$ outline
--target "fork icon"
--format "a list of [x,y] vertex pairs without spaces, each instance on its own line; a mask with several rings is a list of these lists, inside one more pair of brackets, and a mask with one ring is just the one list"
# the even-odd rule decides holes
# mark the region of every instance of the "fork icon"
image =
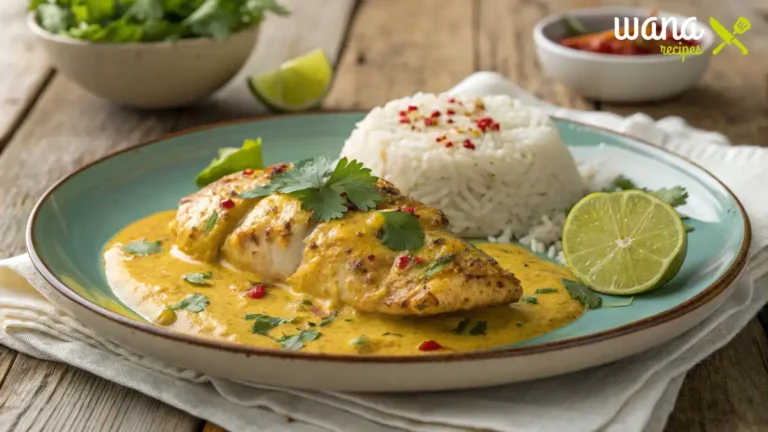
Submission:
[[713,51],[713,55],[717,55],[722,50],[726,44],[729,45],[733,44],[739,47],[743,55],[747,55],[749,50],[737,39],[734,34],[738,34],[741,35],[751,28],[751,23],[744,17],[740,17],[733,26],[733,34],[715,19],[711,17],[710,20],[710,24],[714,30],[723,40]]

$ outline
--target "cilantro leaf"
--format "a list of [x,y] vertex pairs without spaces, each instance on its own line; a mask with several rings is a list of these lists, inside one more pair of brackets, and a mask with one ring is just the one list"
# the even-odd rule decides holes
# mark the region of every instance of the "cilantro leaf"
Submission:
[[275,339],[285,350],[297,351],[304,347],[308,343],[315,340],[322,334],[316,330],[310,329],[308,330],[302,330],[296,335],[285,336]]
[[184,299],[177,303],[173,305],[167,307],[167,309],[172,310],[177,310],[181,309],[196,313],[198,313],[202,311],[209,305],[209,301],[207,297],[197,293],[187,295]]
[[279,191],[287,194],[313,188],[317,189],[326,185],[326,178],[333,169],[332,161],[325,157],[318,157],[318,158],[303,160],[296,163],[293,169],[287,170],[280,174],[274,181],[280,185]]
[[358,347],[364,345],[368,343],[368,338],[364,335],[362,335],[358,337],[351,340],[350,343],[351,344]]
[[475,325],[469,332],[470,335],[485,335],[485,333],[487,329],[487,322],[485,321],[478,321]]
[[401,334],[390,332],[386,332],[381,335],[386,336],[390,336],[403,337],[403,335]]
[[611,190],[625,190],[638,189],[637,185],[631,180],[623,175],[620,175],[611,181]]
[[522,299],[525,302],[533,305],[538,304],[538,301],[536,297],[528,296],[523,296]]
[[581,301],[588,309],[596,309],[601,307],[603,301],[601,297],[579,282],[567,279],[560,279],[564,286],[568,291],[572,298]]
[[428,265],[425,271],[425,277],[427,280],[444,269],[454,260],[456,254],[451,253],[439,256]]
[[650,191],[650,193],[668,204],[673,207],[680,206],[686,204],[688,196],[686,189],[680,186],[676,186],[671,188],[662,188],[655,191]]
[[343,217],[343,214],[348,210],[345,204],[346,200],[336,191],[332,188],[327,186],[323,186],[318,189],[307,189],[291,194],[302,201],[302,209],[312,211],[312,215],[314,220],[323,222]]
[[252,333],[267,336],[269,331],[278,326],[287,323],[293,323],[295,318],[285,318],[273,317],[263,314],[247,314],[244,320],[254,320],[252,328]]
[[156,253],[162,252],[164,250],[160,247],[161,241],[148,242],[144,239],[140,239],[126,244],[121,247],[122,251],[129,254],[143,256],[150,255]]
[[319,324],[320,327],[323,327],[333,322],[338,315],[338,311],[334,311],[332,314],[322,319],[320,323]]
[[214,158],[209,165],[198,174],[196,178],[196,186],[203,187],[227,175],[249,168],[256,169],[260,169],[264,168],[261,148],[262,142],[261,138],[254,140],[246,139],[241,148],[229,147],[219,149],[218,157]]
[[398,251],[413,250],[419,249],[423,246],[425,237],[424,233],[417,217],[409,212],[395,211],[378,212],[384,217],[385,222],[382,229],[381,242],[390,249]]
[[204,235],[208,236],[215,226],[218,219],[218,212],[214,211],[210,216],[207,221],[206,225],[204,229]]
[[43,3],[37,6],[36,13],[37,20],[40,26],[51,33],[57,34],[65,32],[73,23],[73,18],[71,13],[69,10],[55,4]]
[[537,294],[541,294],[552,293],[557,292],[557,289],[552,287],[546,287],[548,288],[544,288],[536,289],[534,293]]
[[371,170],[363,167],[363,164],[354,160],[350,161],[345,157],[338,162],[327,182],[334,189],[345,193],[348,200],[354,204],[360,211],[367,211],[376,207],[376,203],[382,201],[382,198],[378,191],[377,182],[378,178],[371,175]]
[[194,285],[202,286],[206,286],[210,285],[205,281],[213,276],[211,272],[205,273],[192,273],[183,275],[183,280]]
[[453,333],[457,335],[459,335],[463,333],[466,329],[469,324],[470,320],[469,318],[464,318],[459,322],[457,326],[452,332]]

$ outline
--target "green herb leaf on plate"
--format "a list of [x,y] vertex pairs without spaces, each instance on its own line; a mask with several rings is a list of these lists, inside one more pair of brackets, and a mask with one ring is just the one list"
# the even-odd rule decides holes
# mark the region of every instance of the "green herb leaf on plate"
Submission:
[[362,335],[358,337],[351,340],[350,343],[351,345],[359,347],[368,343],[368,338],[364,335]]
[[157,241],[149,242],[144,239],[139,239],[126,244],[121,247],[121,250],[126,253],[134,255],[144,256],[162,252],[163,250],[160,245],[161,245],[161,241]]
[[403,337],[403,335],[401,334],[390,332],[387,332],[383,333],[383,336],[390,336]]
[[553,293],[557,292],[557,289],[552,287],[548,287],[546,288],[540,288],[535,290],[534,294],[542,294]]
[[409,212],[395,211],[383,211],[379,212],[383,217],[385,222],[382,228],[381,242],[390,249],[398,251],[415,250],[419,249],[423,246],[425,237],[424,233],[417,217]]
[[580,300],[588,309],[596,309],[601,307],[603,301],[601,297],[579,282],[567,279],[561,279],[561,281],[573,299]]
[[454,260],[456,254],[451,253],[449,254],[441,255],[435,259],[429,264],[425,270],[425,278],[430,280],[430,278],[444,269]]
[[209,301],[207,297],[203,295],[197,293],[193,293],[186,296],[183,300],[173,305],[167,307],[167,309],[174,310],[186,310],[190,312],[198,313],[203,311],[209,304]]
[[485,321],[478,321],[475,325],[469,332],[470,335],[485,335],[485,333],[487,329],[487,322]]
[[671,206],[674,207],[680,206],[686,204],[688,196],[688,194],[685,188],[680,186],[677,186],[669,188],[663,188],[653,191],[649,192]]
[[363,167],[363,164],[354,160],[350,161],[346,158],[342,158],[337,164],[327,182],[329,186],[337,190],[343,191],[346,195],[347,199],[361,211],[367,211],[376,207],[376,203],[382,201],[382,198],[378,191],[377,182],[378,178],[372,175],[370,169]]
[[323,327],[333,322],[338,315],[338,311],[334,311],[328,316],[322,319],[319,325],[321,327]]
[[469,318],[464,318],[459,322],[457,326],[452,332],[453,333],[457,335],[459,335],[463,333],[466,329],[469,324],[470,320]]
[[319,331],[312,329],[302,330],[296,335],[285,336],[275,339],[282,347],[285,350],[296,351],[301,349],[308,343],[317,339],[321,334]]
[[204,229],[204,235],[208,236],[215,226],[218,219],[218,212],[214,210],[214,211],[209,217],[206,223],[206,225]]
[[247,169],[260,169],[264,168],[261,146],[262,142],[261,138],[254,140],[246,139],[241,148],[228,147],[219,149],[219,153],[218,157],[214,158],[209,165],[198,174],[196,178],[196,186],[203,187],[227,175]]
[[252,328],[252,333],[267,336],[269,331],[280,325],[287,323],[293,323],[295,319],[293,318],[285,318],[273,317],[263,314],[249,314],[245,316],[245,320],[254,320]]
[[211,271],[206,273],[192,273],[183,275],[183,280],[191,284],[201,286],[207,286],[209,285],[206,279],[210,279],[213,276]]
[[536,297],[528,296],[523,296],[522,299],[524,301],[527,303],[535,305],[536,304],[538,304],[538,302]]

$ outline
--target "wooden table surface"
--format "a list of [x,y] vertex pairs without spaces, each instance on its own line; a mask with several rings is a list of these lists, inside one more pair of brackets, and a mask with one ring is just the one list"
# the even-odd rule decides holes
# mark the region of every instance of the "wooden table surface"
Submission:
[[[530,32],[535,21],[551,12],[596,5],[624,5],[661,6],[662,1],[538,0],[282,0],[294,13],[289,19],[268,18],[256,51],[246,70],[257,73],[317,47],[323,48],[336,66],[336,77],[324,108],[370,108],[387,100],[420,91],[442,92],[475,70],[496,70],[544,99],[563,106],[611,111],[623,115],[641,111],[655,117],[679,115],[695,126],[720,131],[737,143],[768,144],[768,76],[766,19],[768,12],[764,0],[664,0],[663,9],[703,18],[713,16],[729,24],[739,16],[747,16],[754,26],[740,39],[751,49],[748,57],[726,47],[713,61],[700,87],[667,102],[646,105],[618,106],[587,101],[545,76],[536,61]],[[191,108],[161,112],[139,112],[122,108],[91,96],[52,69],[24,23],[24,0],[1,0],[0,5],[0,215],[0,258],[24,253],[24,227],[35,201],[56,179],[105,154],[169,132],[207,123],[262,114],[238,78],[214,99]],[[51,430],[60,431],[113,430],[212,431],[219,428],[141,394],[66,365],[39,360],[0,346],[0,430]],[[668,425],[668,431],[768,431],[768,339],[759,319],[754,319],[734,340],[688,373]]]

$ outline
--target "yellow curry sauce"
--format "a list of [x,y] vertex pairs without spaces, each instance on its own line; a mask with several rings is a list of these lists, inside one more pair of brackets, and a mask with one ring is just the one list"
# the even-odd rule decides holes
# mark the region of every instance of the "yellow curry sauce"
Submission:
[[[502,267],[514,273],[521,283],[524,296],[536,298],[535,304],[522,299],[519,303],[438,316],[406,318],[359,313],[347,306],[331,321],[315,315],[309,303],[314,300],[283,286],[268,286],[266,295],[261,299],[246,298],[243,294],[260,280],[258,275],[235,270],[229,265],[195,262],[172,250],[174,238],[168,227],[176,211],[167,211],[136,221],[121,231],[107,246],[104,257],[107,276],[113,290],[124,303],[149,321],[155,321],[164,308],[180,301],[193,292],[207,296],[209,304],[201,313],[177,310],[177,321],[167,327],[184,332],[258,347],[282,349],[273,338],[297,334],[300,330],[315,329],[322,336],[306,344],[301,351],[341,354],[408,355],[425,354],[417,349],[423,341],[436,340],[443,348],[432,353],[481,350],[518,342],[550,332],[577,319],[584,311],[584,304],[571,298],[559,279],[571,277],[567,269],[536,256],[520,246],[505,244],[481,244],[477,246],[497,260]],[[270,337],[252,333],[252,322],[245,319],[246,314],[261,314],[282,318],[295,318],[293,322],[280,325],[269,331]],[[126,255],[119,247],[137,239],[161,240],[163,252],[143,256]],[[186,273],[213,273],[206,286],[196,286],[182,279]],[[487,324],[484,334],[470,335],[479,321]],[[469,319],[461,335],[454,332],[460,322]],[[540,288],[555,288],[556,292],[534,294]]]

